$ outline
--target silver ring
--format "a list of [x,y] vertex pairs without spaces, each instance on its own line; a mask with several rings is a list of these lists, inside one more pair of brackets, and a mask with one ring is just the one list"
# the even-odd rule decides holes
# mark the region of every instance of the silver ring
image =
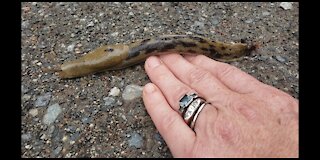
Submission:
[[194,129],[196,121],[199,115],[199,114],[202,110],[206,104],[208,104],[206,101],[204,104],[203,102],[195,114],[191,122],[190,127],[192,130]]
[[195,93],[189,93],[191,94],[186,94],[179,100],[179,104],[180,108],[179,109],[180,113],[182,113],[183,114],[190,104],[197,98],[198,98],[198,95]]
[[195,115],[199,108],[200,107],[207,102],[205,100],[201,98],[198,98],[193,101],[191,103],[186,110],[183,116],[184,120],[186,123],[186,124],[190,125],[190,123],[193,119],[194,115]]

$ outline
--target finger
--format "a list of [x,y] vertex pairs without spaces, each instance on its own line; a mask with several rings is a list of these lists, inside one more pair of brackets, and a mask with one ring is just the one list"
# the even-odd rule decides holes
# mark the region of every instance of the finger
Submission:
[[158,57],[153,56],[153,57],[148,58],[145,64],[145,68],[148,75],[152,82],[158,86],[164,95],[166,99],[170,105],[176,111],[180,110],[179,109],[179,101],[182,96],[188,93],[194,92],[191,88],[186,85],[176,78],[170,70],[162,63]]
[[171,151],[175,155],[182,155],[179,153],[185,153],[188,148],[185,148],[192,146],[195,139],[195,134],[184,121],[181,116],[170,107],[165,98],[161,92],[158,87],[151,83],[148,83],[143,90],[143,100],[147,110],[156,127],[165,140]]
[[187,55],[184,57],[191,63],[204,69],[208,71],[215,76],[225,85],[230,89],[236,92],[241,93],[250,93],[256,91],[257,89],[261,84],[259,81],[250,75],[244,72],[237,68],[226,63],[219,62],[202,55],[195,56],[191,56]]
[[194,65],[189,62],[179,54],[167,54],[165,55],[161,55],[160,57],[161,59],[171,71],[174,75],[184,83],[189,85],[191,88],[195,90],[207,100],[207,101],[212,102],[218,101],[223,103],[224,102],[228,102],[227,98],[232,94],[230,90],[225,86],[215,77],[209,72],[199,67]]

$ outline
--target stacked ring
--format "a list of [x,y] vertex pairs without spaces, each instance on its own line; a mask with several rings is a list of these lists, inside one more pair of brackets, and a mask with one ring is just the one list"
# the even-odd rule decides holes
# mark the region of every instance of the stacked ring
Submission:
[[179,110],[182,114],[183,118],[187,125],[189,125],[191,129],[194,129],[195,123],[197,118],[199,114],[203,108],[207,103],[204,98],[199,97],[196,93],[190,93],[192,94],[187,94],[182,97],[179,102],[180,107]]

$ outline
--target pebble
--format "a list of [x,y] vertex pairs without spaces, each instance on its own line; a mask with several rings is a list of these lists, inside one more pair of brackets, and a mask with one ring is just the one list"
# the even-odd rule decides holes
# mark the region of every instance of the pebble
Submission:
[[267,55],[262,55],[258,57],[258,60],[265,61],[269,58]]
[[55,121],[55,120],[62,111],[62,110],[58,103],[57,103],[55,104],[54,104],[48,107],[47,111],[43,118],[43,123],[47,125],[49,125]]
[[76,131],[76,127],[74,126],[69,126],[64,129],[67,133],[68,132],[72,133]]
[[43,95],[38,97],[35,103],[35,107],[41,107],[46,106],[49,102],[51,98],[52,94],[51,96],[51,92],[48,92]]
[[288,10],[292,9],[292,2],[281,2],[280,4],[280,8],[281,6],[284,10]]
[[128,12],[129,18],[134,16],[134,13],[133,12],[129,12],[129,14]]
[[75,44],[72,44],[68,46],[67,49],[68,52],[72,52],[74,50]]
[[24,141],[29,141],[31,138],[31,133],[26,133],[21,135],[21,140]]
[[211,22],[213,24],[211,25],[216,25],[220,23],[219,19],[216,17],[214,17]]
[[110,35],[114,37],[118,36],[119,32],[115,32]]
[[132,147],[141,148],[143,144],[143,140],[140,134],[139,134],[135,132],[133,134],[132,132],[130,139],[128,140],[129,146],[130,147]]
[[30,115],[34,117],[38,115],[38,109],[34,108],[35,109],[30,109],[29,112]]
[[21,23],[21,27],[25,29],[28,28],[29,24],[29,22],[28,21],[24,21]]
[[30,90],[29,89],[22,85],[21,86],[21,91],[22,93],[26,93]]
[[275,56],[276,60],[278,60],[279,62],[283,62],[282,63],[286,61],[287,60],[283,57],[279,55],[277,55]]
[[252,23],[253,21],[253,19],[249,19],[244,22],[246,23]]
[[24,101],[28,101],[31,97],[31,95],[25,94],[24,96],[23,94],[22,100]]
[[90,21],[87,26],[87,27],[91,27],[94,26],[94,22]]
[[263,17],[264,16],[266,16],[270,15],[270,12],[264,11],[266,12],[262,12]]
[[204,28],[204,23],[203,22],[195,21],[194,24],[194,26],[201,28]]
[[89,124],[92,120],[92,118],[90,117],[85,117],[80,120],[85,124]]
[[57,148],[53,150],[52,154],[55,156],[59,154],[62,149],[62,146],[58,146]]
[[126,86],[123,92],[122,97],[125,100],[129,101],[139,97],[141,97],[143,88],[142,86],[134,85],[129,85],[127,86]]
[[113,97],[104,97],[103,100],[105,101],[105,105],[109,107],[113,107],[116,101]]
[[116,87],[113,87],[109,92],[109,96],[119,96],[120,92],[120,89]]

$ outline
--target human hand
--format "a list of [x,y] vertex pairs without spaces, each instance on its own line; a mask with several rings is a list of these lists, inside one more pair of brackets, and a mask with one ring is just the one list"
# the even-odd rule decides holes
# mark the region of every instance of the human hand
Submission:
[[[253,77],[232,66],[225,63],[218,62],[201,55],[197,56],[185,56],[185,58],[178,54],[169,54],[158,57],[153,56],[148,58],[145,64],[146,71],[153,83],[150,83],[145,86],[143,92],[143,98],[145,106],[155,125],[166,142],[171,152],[174,157],[298,157],[298,101],[289,95],[275,88],[262,83],[257,80]],[[194,131],[185,123],[179,111],[179,101],[182,96],[190,92],[195,92],[212,104],[206,104],[204,108],[200,113],[195,125]]]

